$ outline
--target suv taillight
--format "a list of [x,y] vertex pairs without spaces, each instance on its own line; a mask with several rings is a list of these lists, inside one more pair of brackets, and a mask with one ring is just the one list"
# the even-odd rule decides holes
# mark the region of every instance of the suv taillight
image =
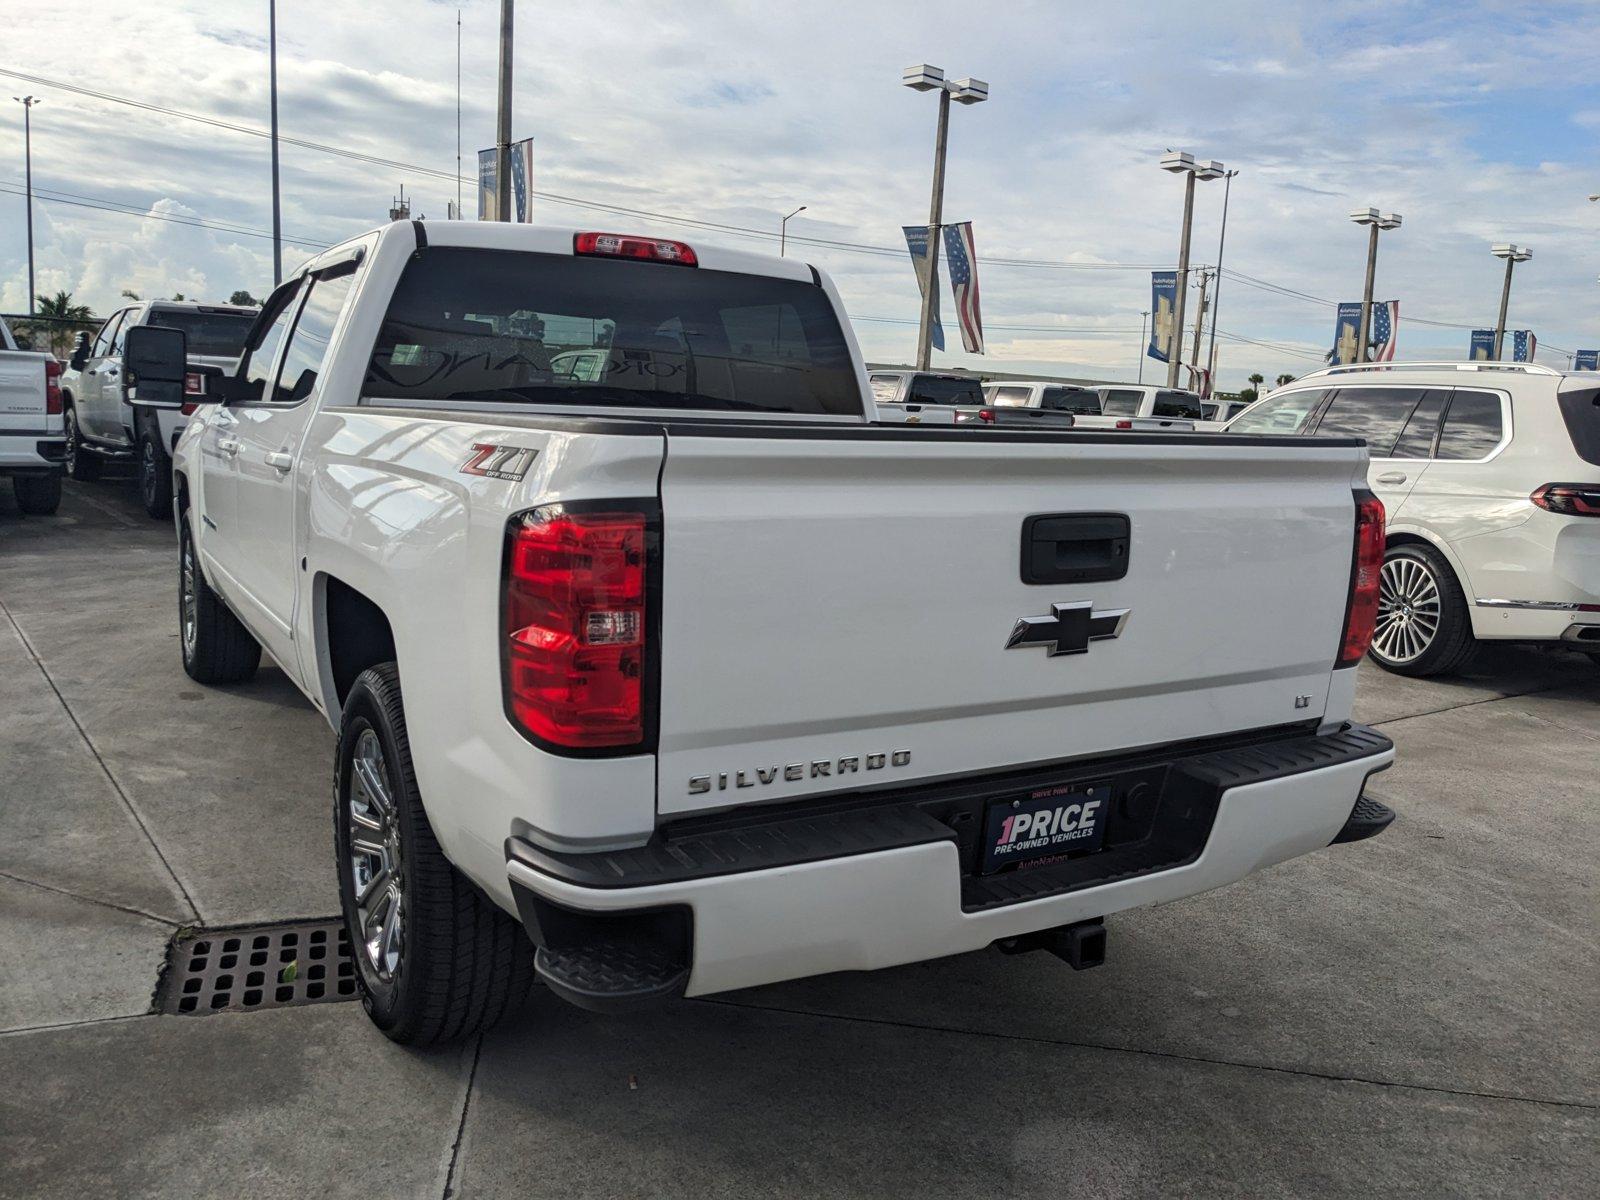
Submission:
[[63,396],[59,381],[62,373],[62,365],[53,358],[47,358],[44,363],[45,377],[46,415],[59,415],[63,413]]
[[513,724],[537,742],[575,750],[638,748],[645,742],[645,681],[648,628],[646,599],[652,530],[646,513],[612,508],[589,510],[553,505],[515,517],[508,528],[502,616],[502,667],[506,711]]
[[1386,548],[1385,511],[1382,502],[1371,492],[1360,490],[1355,493],[1356,507],[1354,549],[1346,618],[1340,654],[1335,667],[1355,666],[1367,651],[1371,641],[1378,611],[1381,573]]
[[1576,516],[1600,517],[1600,484],[1551,483],[1543,485],[1533,492],[1530,498],[1535,505],[1547,511],[1563,515]]
[[596,232],[579,232],[574,235],[574,254],[585,256],[603,256],[629,258],[691,266],[697,266],[697,256],[691,247],[682,242],[648,237]]

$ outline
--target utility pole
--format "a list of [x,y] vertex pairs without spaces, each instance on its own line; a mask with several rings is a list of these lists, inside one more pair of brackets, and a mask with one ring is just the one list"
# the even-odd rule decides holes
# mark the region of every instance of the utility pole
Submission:
[[1197,272],[1198,278],[1199,298],[1196,315],[1191,362],[1192,379],[1198,380],[1199,375],[1200,350],[1207,309],[1207,291],[1211,273],[1209,269],[1202,267]]
[[269,0],[269,66],[270,88],[271,162],[273,252],[273,269],[274,289],[282,282],[282,254],[279,155],[279,130],[278,111],[275,0]]
[[25,159],[26,229],[28,268],[28,315],[33,316],[36,312],[34,243],[33,236],[31,171],[31,107],[39,102],[34,96],[12,97],[24,106],[25,136]]
[[513,26],[514,0],[501,0],[501,13],[499,55],[499,86],[496,151],[496,216],[501,222],[514,220],[511,210],[512,200],[510,153],[512,118]]
[[458,7],[457,20],[457,64],[456,128],[457,192],[455,211],[455,219],[462,219],[462,73],[461,65],[462,57],[462,23],[461,12]]
[[1220,306],[1221,276],[1231,190],[1231,179],[1239,173],[1237,168],[1225,172],[1225,192],[1219,240],[1219,248],[1216,269],[1216,287],[1213,294],[1208,357],[1208,372],[1213,384],[1216,377],[1216,341],[1217,323]]
[[1138,354],[1138,383],[1142,385],[1142,376],[1144,361],[1147,355],[1146,328],[1146,322],[1150,314],[1150,310],[1141,310],[1141,329]]

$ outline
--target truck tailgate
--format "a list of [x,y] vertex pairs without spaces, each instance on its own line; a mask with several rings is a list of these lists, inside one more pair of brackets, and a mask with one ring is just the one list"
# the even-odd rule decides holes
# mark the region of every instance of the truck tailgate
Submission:
[[0,434],[44,432],[46,424],[46,383],[45,364],[47,356],[37,352],[0,350]]
[[[1129,435],[1014,435],[883,431],[731,437],[670,433],[661,484],[664,531],[657,811],[672,814],[998,769],[1315,718],[1323,712],[1343,625],[1351,567],[1355,485],[1362,479],[1365,454],[1351,443]],[[1122,514],[1128,518],[1126,574],[1120,579],[1078,583],[1023,582],[1023,520],[1042,514]],[[1081,650],[1082,619],[1069,607],[1063,625],[1053,605],[1090,605],[1099,638]],[[1024,645],[1007,648],[1020,621],[1030,618]]]

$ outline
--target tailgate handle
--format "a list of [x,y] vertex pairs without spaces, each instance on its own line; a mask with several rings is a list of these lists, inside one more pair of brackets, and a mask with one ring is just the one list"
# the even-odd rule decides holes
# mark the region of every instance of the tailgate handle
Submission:
[[1021,577],[1026,584],[1075,584],[1122,579],[1127,574],[1130,542],[1130,522],[1126,514],[1091,513],[1087,514],[1039,514],[1024,519],[1022,530]]

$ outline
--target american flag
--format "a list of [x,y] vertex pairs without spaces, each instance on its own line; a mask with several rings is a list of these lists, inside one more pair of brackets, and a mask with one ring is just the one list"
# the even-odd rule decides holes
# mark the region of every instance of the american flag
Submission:
[[1513,356],[1513,362],[1533,363],[1536,350],[1536,338],[1532,331],[1524,330],[1514,331]]
[[1371,337],[1372,347],[1370,361],[1379,362],[1391,361],[1394,356],[1396,345],[1395,333],[1398,325],[1398,301],[1374,303],[1372,313],[1372,326]]
[[971,221],[944,226],[947,263],[962,333],[964,348],[969,353],[984,353],[978,282],[976,276],[976,260]]

